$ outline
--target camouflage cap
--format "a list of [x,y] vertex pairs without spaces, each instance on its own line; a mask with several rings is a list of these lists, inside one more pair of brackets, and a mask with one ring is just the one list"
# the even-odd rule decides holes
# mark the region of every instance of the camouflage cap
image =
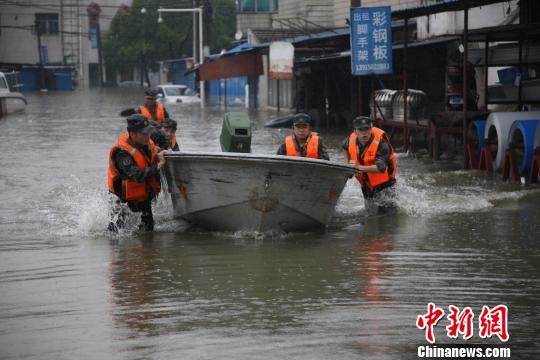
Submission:
[[164,128],[173,128],[175,131],[177,128],[177,121],[174,120],[169,118],[165,118],[161,123],[161,126]]
[[158,93],[158,91],[157,90],[153,88],[150,88],[145,90],[145,98],[155,99],[157,97]]
[[129,131],[133,131],[146,134],[149,133],[152,127],[146,117],[140,114],[135,114],[128,117],[127,118],[127,130]]
[[293,125],[303,124],[312,125],[312,121],[311,117],[307,114],[303,113],[299,113],[295,115],[293,119]]
[[372,119],[368,117],[362,116],[357,116],[353,121],[353,126],[355,129],[364,130],[370,129],[372,126]]

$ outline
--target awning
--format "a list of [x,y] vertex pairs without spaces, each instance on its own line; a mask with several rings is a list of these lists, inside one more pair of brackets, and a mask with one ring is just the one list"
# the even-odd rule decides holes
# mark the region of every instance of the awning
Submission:
[[[264,74],[261,51],[266,51],[272,43],[266,43],[254,45],[249,45],[246,41],[235,47],[219,54],[208,56],[211,61],[195,66],[184,74],[197,72],[200,80],[213,80],[243,76],[258,76]],[[347,27],[310,34],[305,34],[290,38],[286,38],[281,41],[291,42],[295,47],[297,52],[304,50],[301,46],[307,46],[323,42],[333,41],[337,39],[346,40],[349,45],[350,28]],[[393,28],[398,28],[403,26],[403,22],[397,22],[392,25]],[[340,53],[336,56],[334,52],[333,57],[341,57]],[[321,45],[324,50],[328,50],[326,46]],[[350,50],[346,56],[350,56]]]
[[[462,38],[456,35],[444,35],[439,37],[418,41],[408,43],[408,48],[412,48],[417,47],[426,46],[449,42],[459,40]],[[306,58],[297,60],[296,62],[303,62],[324,61],[341,58],[350,58],[351,54],[350,50],[337,53],[326,54],[319,56],[313,56]],[[404,44],[394,44],[391,48],[394,50],[404,49]]]
[[254,53],[240,54],[233,56],[223,56],[211,62],[201,64],[198,68],[199,79],[204,81],[209,80],[214,80],[244,76],[259,76],[264,73],[263,68],[262,57],[259,52],[252,52]]
[[461,0],[439,0],[435,2],[427,2],[420,5],[410,7],[406,6],[400,9],[394,10],[392,12],[392,19],[407,19],[435,14],[444,12],[461,11],[467,8],[473,8],[508,1],[506,0],[469,0],[465,1]]

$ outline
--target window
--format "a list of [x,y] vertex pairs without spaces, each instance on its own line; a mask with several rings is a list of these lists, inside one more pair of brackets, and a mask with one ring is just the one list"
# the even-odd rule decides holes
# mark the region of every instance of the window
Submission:
[[36,26],[39,30],[42,35],[46,34],[53,35],[59,33],[59,17],[57,13],[35,13],[35,20]]
[[278,10],[278,0],[240,0],[238,4],[239,8],[239,12],[274,12]]
[[181,87],[168,87],[164,89],[167,96],[183,96],[185,93],[186,89]]

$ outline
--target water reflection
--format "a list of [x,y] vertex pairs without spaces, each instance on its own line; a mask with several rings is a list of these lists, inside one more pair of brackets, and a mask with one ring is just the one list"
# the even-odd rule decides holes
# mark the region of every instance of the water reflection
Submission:
[[355,247],[355,252],[358,259],[358,265],[357,269],[360,282],[360,296],[371,302],[378,302],[383,301],[388,298],[380,286],[384,276],[391,272],[393,266],[387,260],[387,253],[393,250],[394,247],[387,237],[361,237],[356,240]]
[[297,327],[303,322],[307,312],[312,312],[329,299],[335,298],[340,290],[337,284],[345,282],[344,274],[349,273],[340,266],[340,249],[322,238],[316,239],[321,234],[276,241],[251,241],[247,243],[232,245],[230,239],[218,239],[210,240],[203,234],[190,234],[191,239],[179,242],[172,235],[154,234],[151,239],[114,245],[110,272],[111,293],[114,306],[114,318],[118,328],[129,329],[130,336],[150,335],[212,327],[229,327],[263,329],[278,328],[284,324]]
[[118,309],[114,314],[115,322],[130,330],[128,337],[135,337],[143,334],[153,336],[158,335],[156,327],[152,324],[152,320],[156,318],[158,314],[146,310],[153,302],[152,294],[156,288],[155,275],[160,269],[154,261],[156,250],[151,240],[147,240],[113,249],[109,270],[111,282],[113,300]]

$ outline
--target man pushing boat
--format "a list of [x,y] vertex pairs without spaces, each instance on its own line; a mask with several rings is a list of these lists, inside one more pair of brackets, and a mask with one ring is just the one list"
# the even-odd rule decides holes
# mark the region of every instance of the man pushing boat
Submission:
[[397,166],[393,148],[387,135],[383,130],[372,126],[372,120],[368,117],[359,116],[353,120],[354,131],[343,142],[343,146],[345,161],[357,167],[358,171],[356,177],[361,186],[367,211],[371,214],[394,212],[397,208],[395,200],[396,194],[395,190]]
[[156,198],[160,190],[160,182],[159,171],[165,164],[164,151],[157,152],[155,144],[150,138],[152,126],[148,120],[141,113],[127,117],[127,131],[119,137],[117,141],[111,147],[109,158],[108,181],[109,190],[112,195],[111,202],[111,220],[108,227],[109,231],[115,232],[124,225],[127,214],[126,204],[132,212],[142,212],[140,228],[149,231],[153,230],[154,224],[151,206],[151,201]]
[[295,114],[293,121],[293,135],[286,137],[284,143],[278,148],[277,155],[294,156],[328,160],[329,158],[326,148],[321,138],[317,133],[312,131],[312,121],[310,116],[304,113]]

